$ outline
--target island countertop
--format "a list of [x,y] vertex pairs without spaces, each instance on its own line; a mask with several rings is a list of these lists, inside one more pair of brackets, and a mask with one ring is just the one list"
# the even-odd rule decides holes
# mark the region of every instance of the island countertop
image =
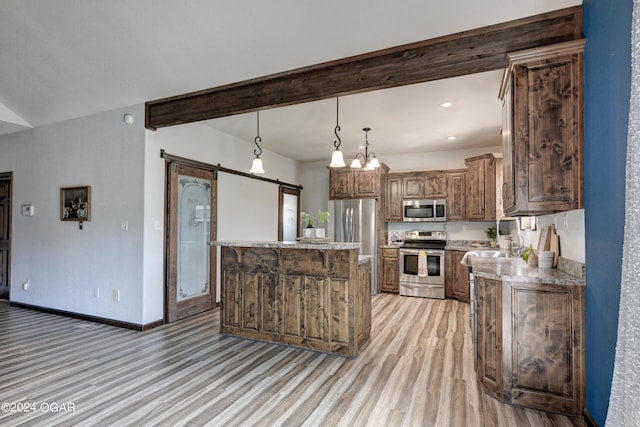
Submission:
[[243,240],[241,241],[211,241],[209,245],[214,246],[250,247],[257,248],[272,248],[304,249],[335,250],[342,250],[361,249],[361,243],[335,242],[321,242],[283,241],[255,241]]
[[530,267],[520,258],[492,258],[470,257],[471,268],[474,275],[485,278],[501,280],[513,282],[535,282],[547,284],[578,285],[585,286],[585,281],[583,278],[569,274],[557,268],[547,268]]

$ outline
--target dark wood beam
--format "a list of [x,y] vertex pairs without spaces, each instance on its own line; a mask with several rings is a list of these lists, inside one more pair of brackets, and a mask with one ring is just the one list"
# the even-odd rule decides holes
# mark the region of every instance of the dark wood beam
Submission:
[[582,38],[582,6],[569,8],[472,30],[328,62],[173,97],[146,102],[146,127],[151,129],[205,120],[263,109],[278,107],[363,92],[500,69],[507,66],[506,53]]

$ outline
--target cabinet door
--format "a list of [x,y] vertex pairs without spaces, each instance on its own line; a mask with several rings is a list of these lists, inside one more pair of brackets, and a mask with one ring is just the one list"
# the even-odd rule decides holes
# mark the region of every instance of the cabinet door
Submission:
[[403,218],[402,203],[403,199],[402,195],[403,181],[402,177],[394,176],[386,176],[385,183],[384,213],[386,222],[401,222]]
[[[505,384],[506,392],[511,395],[511,403],[522,406],[575,415],[581,415],[583,402],[582,391],[582,353],[583,286],[561,286],[545,285],[543,290],[537,283],[506,287],[503,298],[506,312],[513,313],[505,322],[505,327],[511,334],[510,349],[512,365],[506,378],[512,384]],[[510,343],[505,340],[505,347]]]
[[[505,128],[511,130],[511,134],[503,135],[505,150],[505,213],[509,215],[532,215],[583,208],[583,59],[584,39],[508,54],[513,66],[509,75],[511,96],[504,96],[505,110],[503,117]],[[510,199],[513,180],[513,205]],[[512,103],[512,108],[508,108],[509,99]],[[512,152],[508,150],[512,141]],[[510,127],[508,121],[511,117],[512,122]]]
[[442,172],[438,172],[436,173],[429,173],[425,174],[424,179],[424,196],[427,198],[447,198],[447,185],[446,174]]
[[488,154],[464,160],[468,168],[467,175],[467,187],[466,212],[468,220],[475,220],[486,221],[495,220],[495,202],[496,198],[495,177],[495,157],[491,154]]
[[467,173],[465,172],[447,173],[448,188],[447,207],[447,221],[466,221],[466,187]]
[[445,253],[445,298],[448,299],[453,298],[453,285],[455,278],[456,273],[453,267],[453,263],[452,252],[454,252],[448,249]]
[[408,199],[419,199],[424,198],[424,176],[420,174],[421,175],[411,175],[403,177],[403,198]]
[[455,299],[468,303],[470,298],[469,275],[468,268],[460,263],[465,253],[464,251],[452,251],[452,256],[454,276],[455,279],[452,285],[452,293]]
[[224,270],[222,280],[222,290],[223,294],[222,303],[222,330],[225,327],[240,327],[240,305],[239,305],[241,297],[241,273],[238,271],[232,271]]
[[468,171],[467,176],[467,191],[466,206],[467,218],[470,220],[484,220],[485,216],[484,207],[485,189],[485,178],[483,164],[483,160],[467,162]]
[[[526,145],[522,149],[521,156],[527,155],[528,163],[528,204],[550,210],[567,209],[577,209],[582,207],[581,175],[579,171],[582,167],[581,100],[582,90],[577,83],[582,79],[581,66],[582,62],[576,55],[542,63],[535,63],[530,66],[516,67],[515,73],[517,84],[517,103],[525,102],[529,109],[527,118],[519,117],[521,126],[528,128],[528,138],[523,141]],[[525,94],[522,85],[525,82],[536,82],[535,86],[528,86]]]
[[286,341],[293,338],[295,342],[299,342],[303,339],[304,323],[304,318],[303,289],[305,276],[299,275],[288,275],[283,275],[282,284],[281,302],[282,322],[282,339]]
[[503,378],[502,355],[502,299],[501,294],[502,285],[500,281],[483,278],[476,278],[478,292],[476,317],[477,325],[477,371],[478,379],[483,385],[487,392],[502,399]]
[[330,169],[330,182],[329,195],[330,199],[339,199],[352,198],[354,193],[354,171],[347,168],[334,169]]
[[354,191],[353,196],[356,198],[364,198],[379,197],[379,169],[377,169],[372,171],[358,170],[354,172]]
[[399,255],[397,249],[382,249],[382,280],[380,284],[380,290],[383,292],[399,293]]
[[502,190],[503,212],[512,212],[515,208],[515,168],[513,130],[513,112],[512,87],[510,79],[505,89],[504,94],[502,110],[502,134],[503,156],[503,175]]
[[464,251],[457,251],[447,250],[445,253],[445,298],[454,298],[464,302],[469,303],[470,295],[468,268],[460,263],[465,253]]

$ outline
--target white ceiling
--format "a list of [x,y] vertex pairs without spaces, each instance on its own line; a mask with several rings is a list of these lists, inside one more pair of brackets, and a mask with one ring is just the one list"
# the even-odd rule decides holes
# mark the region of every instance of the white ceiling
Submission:
[[[580,0],[451,0],[443,3],[420,0],[366,0],[313,2],[300,0],[249,1],[175,0],[56,0],[3,0],[0,4],[0,135],[30,126],[35,127],[198,90],[515,19],[581,4]],[[499,145],[500,104],[497,99],[500,71],[340,98],[340,132],[346,157],[353,156],[356,144],[365,140],[362,127],[370,126],[370,147],[381,157],[385,155],[458,148]],[[263,111],[260,118],[263,147],[299,160],[320,160],[331,154],[335,121],[335,99]],[[250,142],[255,136],[255,113],[212,120],[208,124]],[[455,105],[446,111],[438,105],[449,100]],[[446,140],[450,133],[459,138],[453,143]]]

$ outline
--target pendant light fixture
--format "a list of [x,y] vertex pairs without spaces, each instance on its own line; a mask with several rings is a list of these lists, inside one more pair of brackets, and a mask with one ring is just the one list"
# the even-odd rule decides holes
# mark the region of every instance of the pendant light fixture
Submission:
[[258,149],[254,149],[254,155],[256,156],[253,160],[250,172],[256,174],[261,174],[265,173],[262,160],[260,156],[262,153],[262,149],[258,143],[262,141],[259,135],[259,111],[257,111],[257,135],[254,140],[254,142]]
[[[362,129],[365,133],[365,143],[364,147],[365,151],[364,153],[358,152],[350,165],[351,168],[362,168],[362,164],[364,162],[364,170],[372,170],[380,167],[380,164],[374,152],[369,152],[368,149],[369,145],[368,138],[368,132],[372,128],[366,127]],[[361,162],[361,157],[362,159],[362,163]]]
[[346,165],[344,161],[343,153],[340,151],[341,140],[337,132],[340,131],[339,120],[339,98],[336,98],[336,126],[334,130],[334,134],[336,135],[337,141],[334,141],[334,145],[335,149],[332,154],[331,162],[329,166],[333,168],[341,167],[345,167]]

